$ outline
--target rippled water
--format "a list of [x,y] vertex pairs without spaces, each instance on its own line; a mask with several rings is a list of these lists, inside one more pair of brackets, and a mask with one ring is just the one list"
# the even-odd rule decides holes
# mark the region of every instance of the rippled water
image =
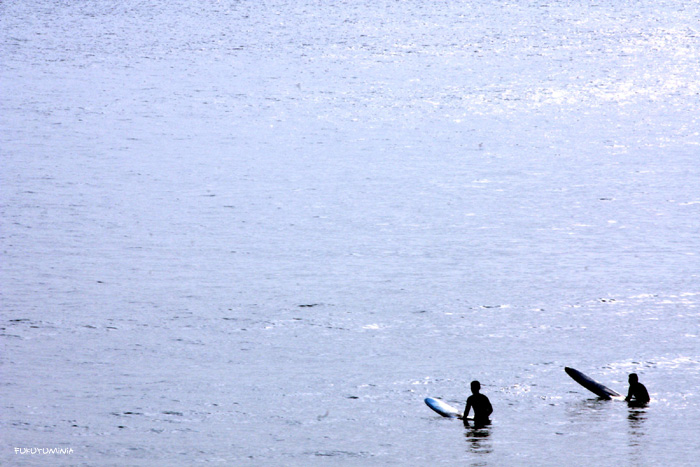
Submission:
[[[640,1],[611,6],[589,2],[269,1],[126,2],[0,2],[2,209],[2,435],[0,459],[9,465],[486,465],[694,465],[700,451],[700,278],[700,3]],[[429,411],[422,398],[439,397],[461,407],[472,379],[479,379],[495,410],[491,428],[473,431]],[[653,403],[642,411],[614,401],[600,401],[564,374],[564,366],[573,366],[622,393],[633,370],[650,391]],[[15,448],[71,448],[72,454],[21,454]]]

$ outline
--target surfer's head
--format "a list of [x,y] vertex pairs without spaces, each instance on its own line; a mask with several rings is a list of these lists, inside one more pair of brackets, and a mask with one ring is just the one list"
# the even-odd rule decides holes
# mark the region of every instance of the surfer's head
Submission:
[[631,373],[628,379],[629,383],[637,383],[638,381],[638,375],[635,373]]
[[478,381],[472,381],[471,384],[471,390],[474,395],[480,391],[480,382]]

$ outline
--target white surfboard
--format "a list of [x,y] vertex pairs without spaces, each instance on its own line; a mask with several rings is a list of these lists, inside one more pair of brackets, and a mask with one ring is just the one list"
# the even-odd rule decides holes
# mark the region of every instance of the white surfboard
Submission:
[[425,403],[433,410],[439,414],[444,417],[453,418],[462,418],[462,413],[457,409],[441,400],[429,397],[425,399]]

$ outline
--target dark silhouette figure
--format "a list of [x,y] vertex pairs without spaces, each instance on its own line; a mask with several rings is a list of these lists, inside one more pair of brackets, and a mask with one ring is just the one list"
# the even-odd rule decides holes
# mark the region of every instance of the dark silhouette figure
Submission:
[[639,383],[637,374],[633,373],[629,375],[629,389],[627,397],[624,399],[631,405],[640,406],[644,406],[650,401],[650,397],[646,388],[643,384]]
[[463,421],[465,426],[469,426],[467,417],[472,407],[474,411],[474,421],[475,427],[482,427],[490,423],[489,417],[493,411],[493,409],[488,397],[480,393],[480,385],[479,381],[473,381],[471,384],[472,395],[468,397],[463,416]]

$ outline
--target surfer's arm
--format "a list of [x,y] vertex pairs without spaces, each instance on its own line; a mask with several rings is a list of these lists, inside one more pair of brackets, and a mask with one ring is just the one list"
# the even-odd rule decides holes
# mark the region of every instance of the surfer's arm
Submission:
[[471,408],[471,397],[467,399],[467,402],[465,407],[464,412],[461,418],[463,419],[467,419],[467,417]]
[[645,386],[642,385],[642,389],[641,394],[645,402],[649,402],[650,401],[650,397],[648,392]]
[[490,416],[493,412],[493,408],[488,398],[485,398],[485,401],[487,405],[486,417]]

